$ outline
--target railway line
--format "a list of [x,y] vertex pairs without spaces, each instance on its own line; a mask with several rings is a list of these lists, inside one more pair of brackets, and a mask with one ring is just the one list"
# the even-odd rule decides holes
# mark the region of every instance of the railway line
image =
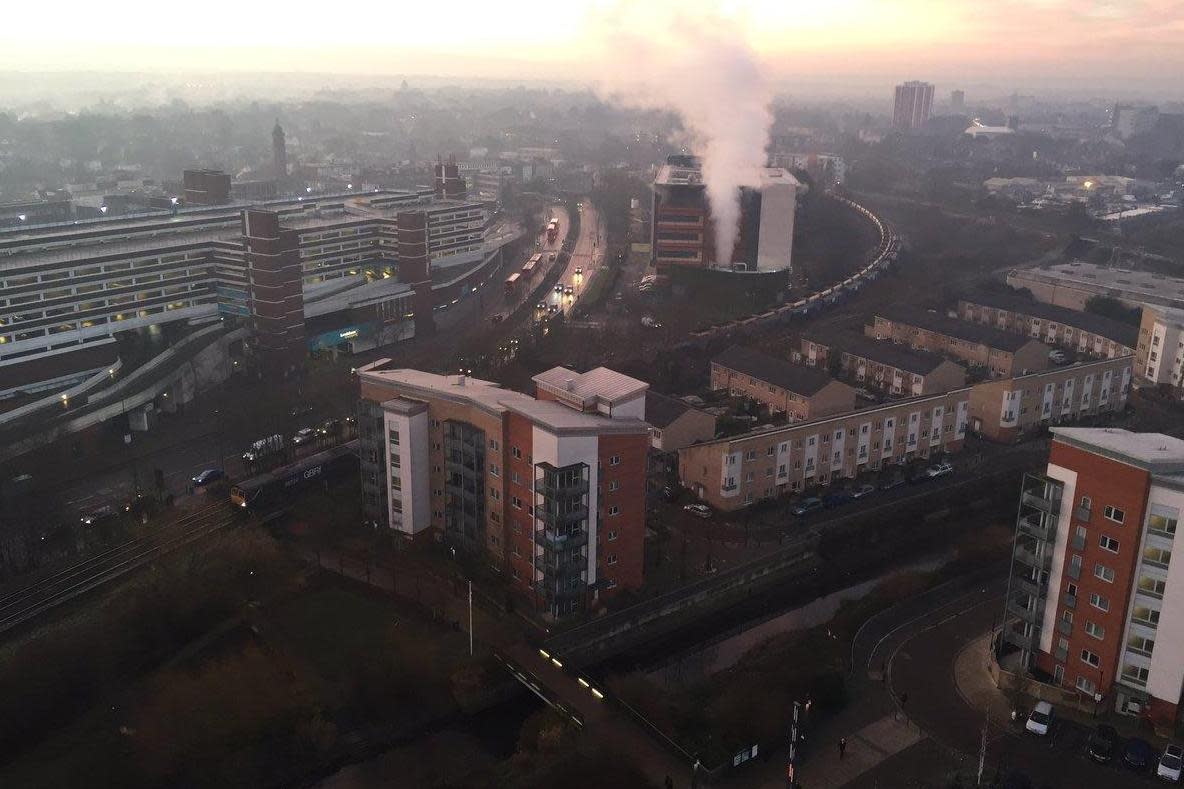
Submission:
[[131,573],[156,559],[192,544],[227,527],[238,520],[235,512],[228,502],[220,501],[182,517],[154,534],[129,540],[57,571],[25,587],[0,595],[0,634],[6,633],[62,604]]

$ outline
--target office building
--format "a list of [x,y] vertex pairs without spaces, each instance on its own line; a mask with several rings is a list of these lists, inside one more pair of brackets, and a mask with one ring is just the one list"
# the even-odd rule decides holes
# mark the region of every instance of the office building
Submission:
[[1094,357],[1112,358],[1134,354],[1139,332],[1136,327],[1101,315],[1059,307],[1032,300],[1019,295],[983,292],[958,300],[958,314],[961,319],[1024,335],[1063,349]]
[[1136,375],[1142,381],[1155,386],[1168,386],[1177,391],[1184,385],[1184,310],[1171,309],[1162,307],[1143,306],[1142,318],[1138,333],[1136,356]]
[[783,271],[792,269],[792,251],[797,195],[802,186],[793,175],[783,168],[761,168],[759,187],[741,189],[741,214],[735,247],[728,260],[717,260],[714,226],[700,163],[695,157],[671,156],[659,170],[653,185],[651,213],[651,238],[652,260],[659,269],[673,269],[681,267],[706,268],[714,267],[750,271]]
[[1026,475],[1022,487],[1002,631],[1003,653],[1019,653],[1020,661],[1056,686],[1125,714],[1145,716],[1158,725],[1173,726],[1184,687],[1184,562],[1172,563],[1174,539],[1184,503],[1184,441],[1167,435],[1098,428],[1055,428],[1045,472]]
[[855,332],[819,333],[811,332],[802,336],[799,355],[807,366],[828,369],[836,357],[839,367],[848,379],[889,395],[907,397],[940,393],[962,388],[966,386],[966,369],[936,353],[914,350],[892,342],[873,339]]
[[[225,204],[230,202],[231,180],[229,175],[219,170],[202,169],[183,171],[183,192],[185,204],[191,206],[212,206]],[[127,213],[121,210],[115,213]]]
[[1007,284],[1013,288],[1029,290],[1038,301],[1084,312],[1088,300],[1096,296],[1106,296],[1118,299],[1128,306],[1140,307],[1145,305],[1184,309],[1184,279],[1169,276],[1151,271],[1137,271],[1076,261],[1040,268],[1011,270],[1007,276]]
[[735,396],[750,398],[765,405],[772,414],[785,414],[790,421],[800,421],[852,410],[855,406],[855,393],[852,387],[830,377],[827,373],[770,356],[761,352],[740,346],[735,344],[711,360],[711,388],[715,391],[726,391]]
[[289,175],[286,146],[286,139],[285,132],[277,120],[272,132],[273,170],[273,177],[277,183],[282,184],[286,181]]
[[922,128],[928,121],[930,116],[934,90],[934,85],[918,81],[910,81],[896,86],[894,99],[893,126],[898,129],[907,130],[914,130]]
[[890,308],[877,309],[873,324],[868,326],[865,333],[879,340],[886,339],[918,349],[946,355],[984,370],[992,377],[1008,378],[1028,372],[1045,369],[1049,363],[1049,348],[1037,340],[974,323],[958,320],[939,313],[913,308]]
[[364,514],[373,522],[407,537],[429,534],[506,574],[515,592],[552,618],[584,610],[599,599],[642,584],[645,519],[645,483],[650,433],[643,420],[646,384],[602,368],[582,377],[560,367],[537,378],[540,398],[506,390],[490,382],[462,376],[444,376],[407,369],[383,369],[385,359],[360,369],[359,429]]
[[1146,105],[1116,104],[1112,113],[1112,124],[1111,129],[1114,135],[1124,141],[1138,135],[1147,133],[1153,130],[1159,122],[1160,114],[1156,106]]

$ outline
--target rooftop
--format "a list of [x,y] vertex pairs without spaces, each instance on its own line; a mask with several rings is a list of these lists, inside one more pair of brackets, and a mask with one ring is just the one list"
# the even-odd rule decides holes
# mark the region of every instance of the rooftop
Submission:
[[1019,312],[1039,318],[1086,330],[1122,343],[1128,347],[1134,348],[1137,343],[1139,327],[1128,324],[1103,316],[1043,303],[1025,297],[1017,292],[1013,294],[985,292],[976,295],[962,297],[960,301]]
[[532,377],[535,384],[558,393],[569,393],[586,402],[598,398],[611,404],[630,399],[644,392],[649,387],[647,383],[602,366],[583,373],[579,373],[566,367],[558,366]]
[[712,363],[721,365],[744,375],[748,375],[800,395],[813,396],[835,380],[827,374],[811,368],[794,364],[742,346],[734,345],[712,359]]
[[664,429],[688,411],[697,410],[684,401],[647,389],[645,404],[645,420],[651,425],[660,429]]
[[357,370],[362,380],[399,387],[401,391],[394,397],[414,400],[416,395],[433,396],[473,405],[495,414],[516,413],[551,431],[583,433],[634,433],[647,431],[646,423],[635,419],[614,419],[578,411],[553,401],[538,400],[525,394],[502,388],[494,382],[457,375],[443,375],[411,369],[377,369],[391,360],[383,359]]
[[1117,428],[1084,428],[1050,427],[1055,440],[1146,469],[1154,473],[1171,475],[1184,473],[1184,440],[1160,433],[1139,433]]
[[916,350],[884,340],[877,340],[855,332],[827,332],[803,334],[803,339],[856,356],[891,366],[914,374],[927,375],[948,360],[938,354],[926,351]]
[[1184,280],[1149,271],[1138,271],[1098,265],[1081,261],[1076,261],[1042,268],[1015,270],[1009,276],[1029,277],[1037,280],[1069,285],[1076,285],[1093,292],[1111,291],[1110,295],[1115,295],[1135,300],[1146,299],[1151,303],[1184,302]]
[[876,309],[875,314],[888,320],[913,326],[940,334],[1010,352],[1015,352],[1030,343],[1038,341],[1029,337],[950,317],[946,315],[917,308],[899,307]]

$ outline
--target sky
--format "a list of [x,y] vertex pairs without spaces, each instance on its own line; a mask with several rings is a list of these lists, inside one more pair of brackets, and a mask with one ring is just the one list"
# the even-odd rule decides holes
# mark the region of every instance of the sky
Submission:
[[201,72],[254,71],[354,74],[435,74],[460,77],[595,81],[617,56],[613,32],[623,23],[636,32],[656,17],[721,18],[755,52],[772,80],[787,84],[888,85],[901,79],[920,78],[946,85],[990,84],[1024,90],[1043,86],[1120,91],[1184,91],[1184,0],[680,0],[564,0],[554,3],[525,0],[352,0],[342,4],[296,0],[205,0],[195,3],[136,0],[59,0],[50,7],[28,2],[10,4],[0,15],[0,70]]

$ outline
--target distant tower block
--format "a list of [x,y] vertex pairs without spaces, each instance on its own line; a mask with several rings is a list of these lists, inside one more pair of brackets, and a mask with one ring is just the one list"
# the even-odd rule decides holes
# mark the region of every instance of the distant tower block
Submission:
[[411,285],[414,293],[415,332],[417,337],[427,337],[435,332],[431,276],[427,246],[427,225],[426,214],[422,211],[402,211],[397,214],[398,277],[401,282]]
[[277,120],[272,132],[273,142],[273,159],[274,177],[278,180],[286,179],[288,175],[288,167],[286,151],[286,142],[285,133]]
[[434,194],[439,199],[451,199],[462,200],[466,198],[467,192],[465,181],[459,174],[459,168],[454,156],[450,155],[447,162],[442,162],[439,157],[434,169]]

